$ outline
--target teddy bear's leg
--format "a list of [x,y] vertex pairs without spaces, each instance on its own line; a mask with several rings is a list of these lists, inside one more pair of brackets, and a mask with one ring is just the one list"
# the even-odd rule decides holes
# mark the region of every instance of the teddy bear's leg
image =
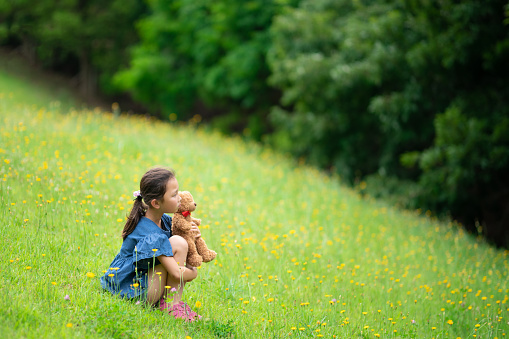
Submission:
[[188,247],[187,262],[185,262],[191,266],[196,267],[201,266],[203,260],[201,255],[198,254],[197,248],[194,239],[194,237],[190,237],[186,239],[188,242]]
[[203,262],[209,262],[215,259],[216,255],[217,255],[215,251],[208,249],[208,248],[204,240],[201,237],[196,240],[196,246],[198,253],[202,256]]

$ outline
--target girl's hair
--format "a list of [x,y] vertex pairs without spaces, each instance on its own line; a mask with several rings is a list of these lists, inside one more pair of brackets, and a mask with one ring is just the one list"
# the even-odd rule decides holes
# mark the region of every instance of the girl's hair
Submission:
[[126,237],[133,232],[141,218],[141,217],[145,215],[149,204],[154,199],[161,200],[166,192],[166,186],[169,180],[176,177],[174,171],[159,167],[151,169],[144,174],[140,182],[140,197],[135,198],[134,203],[122,233],[122,237],[125,241]]

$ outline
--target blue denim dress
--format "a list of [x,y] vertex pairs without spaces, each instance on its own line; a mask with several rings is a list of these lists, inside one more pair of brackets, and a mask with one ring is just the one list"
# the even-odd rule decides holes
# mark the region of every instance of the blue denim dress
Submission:
[[101,286],[112,293],[127,298],[145,298],[148,285],[148,270],[160,264],[157,256],[163,255],[168,256],[173,256],[172,248],[169,239],[171,235],[171,218],[167,215],[163,215],[161,221],[163,230],[157,226],[153,221],[143,216],[134,230],[123,242],[120,251],[116,256],[105,274],[100,279]]

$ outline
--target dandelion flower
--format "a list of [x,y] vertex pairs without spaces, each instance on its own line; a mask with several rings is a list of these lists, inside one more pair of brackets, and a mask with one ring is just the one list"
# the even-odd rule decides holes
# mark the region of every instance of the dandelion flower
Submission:
[[197,308],[201,308],[202,305],[200,301],[196,301],[195,306]]
[[73,324],[72,323],[68,323],[67,322],[66,327],[71,328],[73,327]]
[[86,272],[86,276],[89,278],[94,278],[95,276],[95,274],[91,272],[88,272],[87,274]]
[[453,325],[454,322],[452,320],[448,320],[447,323],[447,324],[452,325]]

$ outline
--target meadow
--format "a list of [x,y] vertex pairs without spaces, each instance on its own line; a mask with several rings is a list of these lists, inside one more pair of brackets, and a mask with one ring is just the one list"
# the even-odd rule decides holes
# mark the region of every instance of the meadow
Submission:
[[[75,337],[96,338],[144,337],[179,338],[319,338],[505,338],[509,332],[509,251],[493,248],[480,239],[465,233],[456,223],[436,220],[424,211],[402,211],[381,201],[361,197],[356,191],[341,183],[341,178],[329,176],[254,143],[247,143],[236,137],[227,137],[193,124],[165,123],[141,116],[115,115],[106,111],[73,108],[71,98],[64,102],[50,89],[43,89],[0,69],[0,333],[7,338]],[[175,168],[181,189],[191,191],[199,206],[193,216],[202,219],[202,234],[210,248],[218,252],[217,259],[199,268],[199,277],[185,288],[184,299],[204,317],[199,323],[183,323],[145,305],[119,299],[101,290],[99,279],[119,250],[122,240],[120,235],[140,179],[146,170],[157,165]]]

